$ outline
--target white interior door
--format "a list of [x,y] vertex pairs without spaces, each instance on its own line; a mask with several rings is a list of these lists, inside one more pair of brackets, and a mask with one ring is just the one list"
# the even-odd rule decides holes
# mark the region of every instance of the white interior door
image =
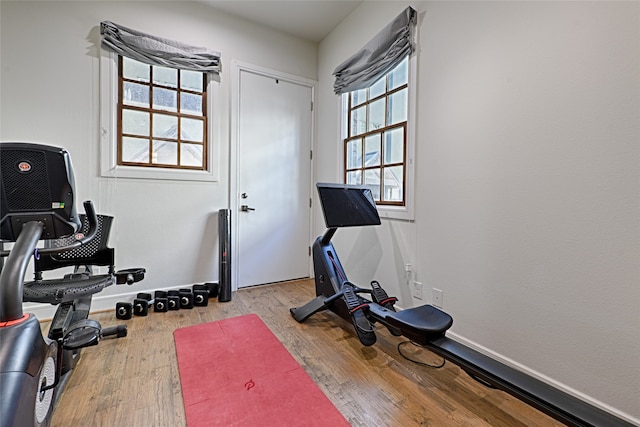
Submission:
[[312,87],[307,85],[239,68],[239,91],[237,112],[238,176],[236,188],[235,213],[237,224],[237,255],[235,260],[238,288],[299,278],[309,277],[310,215],[312,124]]

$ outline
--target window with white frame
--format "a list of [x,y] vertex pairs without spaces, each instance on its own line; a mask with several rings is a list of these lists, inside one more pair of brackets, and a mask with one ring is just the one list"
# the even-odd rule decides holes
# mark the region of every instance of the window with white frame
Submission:
[[370,87],[348,93],[346,110],[347,134],[344,140],[344,180],[345,184],[365,185],[370,189],[378,205],[406,206],[407,165],[408,95],[409,88],[408,71],[408,56],[393,69]]

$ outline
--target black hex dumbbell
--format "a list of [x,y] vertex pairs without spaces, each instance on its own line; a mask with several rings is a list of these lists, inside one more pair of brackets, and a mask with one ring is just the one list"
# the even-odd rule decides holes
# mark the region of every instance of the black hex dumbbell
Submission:
[[177,290],[171,290],[167,292],[168,305],[168,309],[171,310],[179,310],[180,308],[180,292]]
[[187,288],[184,288],[179,290],[180,300],[180,308],[183,309],[192,309],[194,305],[194,299],[192,290]]
[[167,292],[165,291],[156,290],[154,294],[154,312],[167,312],[169,308],[169,305],[167,296]]
[[209,294],[209,298],[216,298],[218,297],[219,289],[219,283],[217,282],[208,282],[204,285],[208,287]]
[[132,303],[124,302],[118,302],[116,305],[116,318],[120,319],[125,320],[131,319],[133,312],[133,308]]
[[134,299],[133,306],[133,311],[135,315],[140,316],[147,316],[149,312],[149,308],[153,305],[154,301],[151,294],[147,293],[138,293],[136,298]]
[[200,285],[201,284],[193,285],[193,300],[194,306],[207,306],[209,299],[209,289],[208,285],[204,284]]

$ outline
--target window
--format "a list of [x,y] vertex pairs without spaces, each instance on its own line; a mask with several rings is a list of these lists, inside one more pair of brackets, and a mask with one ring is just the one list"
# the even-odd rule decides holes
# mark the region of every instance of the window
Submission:
[[364,185],[370,188],[377,204],[381,206],[396,206],[405,207],[407,202],[408,144],[409,88],[409,57],[405,57],[396,67],[370,87],[345,94],[346,100],[346,137],[344,141],[344,180],[346,184]]
[[218,139],[213,125],[219,122],[219,111],[214,106],[218,99],[219,79],[210,73],[148,65],[106,49],[101,49],[100,90],[101,94],[101,174],[105,177],[115,177],[199,181],[218,181]]
[[118,136],[117,165],[163,168],[176,168],[200,170],[207,170],[207,129],[206,74],[202,72],[148,65],[130,58],[119,56],[118,73]]

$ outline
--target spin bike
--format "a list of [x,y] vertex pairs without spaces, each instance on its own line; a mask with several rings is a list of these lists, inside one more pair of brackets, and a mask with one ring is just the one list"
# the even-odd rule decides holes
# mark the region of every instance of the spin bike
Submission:
[[395,305],[397,298],[389,296],[377,281],[372,281],[370,289],[360,287],[349,281],[331,241],[338,228],[346,227],[380,225],[381,223],[370,189],[364,186],[318,183],[317,187],[327,229],[323,236],[318,237],[312,246],[316,297],[303,306],[291,308],[289,313],[300,323],[316,313],[325,310],[332,311],[352,324],[361,343],[368,347],[376,342],[375,323],[383,324],[394,336],[404,336],[413,342],[456,364],[480,383],[506,392],[569,426],[629,427],[633,424],[531,376],[447,337],[446,332],[453,324],[453,317],[430,304],[397,311]]
[[[106,246],[112,217],[96,214],[92,202],[84,202],[85,215],[77,215],[74,203],[75,185],[70,156],[65,149],[30,143],[0,143],[0,331],[0,427],[19,426],[48,426],[56,404],[80,356],[80,349],[97,344],[104,337],[125,337],[127,332],[125,324],[103,329],[97,321],[88,318],[92,296],[111,284],[131,284],[144,278],[145,268],[114,271],[114,250]],[[23,313],[23,301],[58,305],[47,336],[43,337],[38,319],[32,314]],[[43,279],[42,272],[61,267],[74,267],[74,271],[59,279]],[[25,283],[25,274],[33,256],[35,280]],[[109,266],[106,274],[93,274],[93,266]],[[14,242],[10,250],[2,250],[5,242]],[[37,247],[40,240],[45,240],[44,248]]]

